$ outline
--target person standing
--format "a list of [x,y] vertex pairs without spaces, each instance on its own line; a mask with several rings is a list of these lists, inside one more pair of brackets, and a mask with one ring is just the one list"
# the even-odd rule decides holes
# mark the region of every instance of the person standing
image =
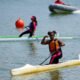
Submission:
[[[49,46],[49,50],[51,55],[51,58],[49,64],[55,64],[59,63],[59,59],[62,58],[62,52],[61,47],[65,45],[63,42],[56,38],[55,37],[56,33],[57,35],[56,31],[51,31],[53,32],[49,31],[48,34],[49,35],[44,36],[41,42],[42,45],[48,45]],[[49,40],[45,39],[49,37],[50,39]]]
[[18,36],[21,37],[25,34],[29,34],[29,38],[33,36],[36,30],[37,25],[37,21],[36,16],[32,16],[31,18],[31,22],[30,22],[29,26],[25,27],[27,28],[27,30],[23,32]]

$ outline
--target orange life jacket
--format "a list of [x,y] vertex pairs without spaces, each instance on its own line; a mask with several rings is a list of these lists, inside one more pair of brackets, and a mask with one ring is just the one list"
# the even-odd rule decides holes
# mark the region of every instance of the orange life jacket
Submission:
[[58,40],[52,40],[54,41],[50,41],[49,45],[49,49],[51,53],[57,50],[58,48],[59,50],[60,45]]

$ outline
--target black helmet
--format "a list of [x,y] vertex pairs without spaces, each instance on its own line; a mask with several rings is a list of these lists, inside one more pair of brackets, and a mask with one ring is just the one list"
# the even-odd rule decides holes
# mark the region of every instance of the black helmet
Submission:
[[57,32],[55,31],[51,31],[55,34],[57,34]]
[[31,16],[31,20],[36,20],[36,17],[35,16]]

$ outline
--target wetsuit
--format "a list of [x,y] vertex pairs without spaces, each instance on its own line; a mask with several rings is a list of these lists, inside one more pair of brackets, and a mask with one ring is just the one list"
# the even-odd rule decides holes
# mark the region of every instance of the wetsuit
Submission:
[[25,34],[29,34],[29,37],[32,37],[34,34],[35,29],[36,31],[36,25],[37,27],[36,22],[31,22],[29,26],[28,25],[29,29],[20,34],[19,37],[21,37]]
[[49,49],[51,54],[51,58],[49,64],[54,64],[59,63],[59,60],[62,56],[62,51],[60,47],[60,44],[58,40],[52,40],[54,41],[50,41],[49,45]]

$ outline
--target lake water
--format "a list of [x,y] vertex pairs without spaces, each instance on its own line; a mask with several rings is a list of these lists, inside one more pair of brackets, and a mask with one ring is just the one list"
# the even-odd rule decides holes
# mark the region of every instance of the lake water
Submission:
[[[18,31],[15,27],[15,21],[19,18],[23,19],[25,23],[25,25],[28,25],[30,21],[30,17],[33,15],[37,16],[38,23],[37,30],[35,34],[38,35],[47,35],[47,32],[52,30],[56,30],[59,34],[61,36],[71,36],[75,37],[76,36],[80,36],[80,13],[67,14],[61,15],[62,14],[55,15],[51,15],[50,11],[48,10],[48,6],[55,1],[51,0],[31,0],[0,0],[0,35],[3,36],[9,36],[7,35],[14,36],[12,35],[18,36],[21,32]],[[46,72],[34,74],[29,75],[15,76],[11,76],[10,71],[12,69],[18,67],[20,67],[26,64],[30,64],[35,65],[39,64],[45,59],[49,56],[48,46],[44,46],[40,44],[40,41],[13,41],[9,42],[0,42],[0,80],[80,80],[80,67],[65,69],[57,71]],[[63,40],[66,45],[62,48],[63,50],[63,57],[61,60],[61,61],[65,61],[69,60],[78,59],[78,55],[80,54],[80,40],[78,39],[71,39],[69,40]],[[80,8],[80,0],[62,0],[67,4],[69,4],[77,7]],[[49,61],[48,59],[44,64],[48,63]]]

